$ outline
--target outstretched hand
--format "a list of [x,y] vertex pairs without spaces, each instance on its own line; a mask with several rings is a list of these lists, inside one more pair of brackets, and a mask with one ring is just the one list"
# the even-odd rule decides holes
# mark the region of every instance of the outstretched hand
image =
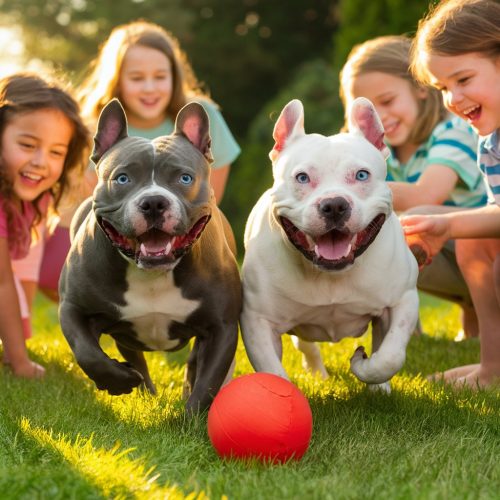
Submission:
[[409,216],[404,216],[400,219],[409,247],[419,252],[425,253],[425,257],[417,255],[415,251],[413,250],[418,262],[421,267],[426,264],[429,264],[431,260],[442,248],[446,242],[450,239],[449,232],[449,223],[447,218],[440,215],[413,215]]

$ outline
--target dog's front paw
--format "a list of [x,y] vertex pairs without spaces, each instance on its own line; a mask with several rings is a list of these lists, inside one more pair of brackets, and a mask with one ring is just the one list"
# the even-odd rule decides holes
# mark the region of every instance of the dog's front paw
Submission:
[[351,359],[351,362],[356,360],[363,359],[367,359],[368,357],[368,355],[367,355],[364,347],[363,346],[359,346],[355,351]]
[[105,390],[112,395],[117,395],[128,394],[136,387],[145,381],[142,376],[138,371],[134,369],[130,363],[126,362],[119,362],[113,359],[113,370],[105,374],[107,375],[93,379],[98,389]]

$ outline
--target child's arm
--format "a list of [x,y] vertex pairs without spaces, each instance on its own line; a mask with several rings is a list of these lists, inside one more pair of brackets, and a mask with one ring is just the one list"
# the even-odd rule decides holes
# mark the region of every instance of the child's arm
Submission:
[[43,368],[29,359],[26,348],[23,333],[23,329],[19,304],[12,271],[7,240],[6,238],[0,238],[0,338],[2,341],[4,351],[4,355],[10,364],[15,375],[24,377],[33,378],[42,376],[44,372]]
[[481,208],[451,212],[441,215],[418,215],[401,217],[401,221],[407,238],[414,236],[423,240],[430,252],[432,257],[438,253],[446,241],[450,239],[475,238],[500,238],[500,207],[496,205],[489,205]]
[[442,205],[449,197],[459,179],[458,175],[454,170],[447,166],[443,165],[433,164],[426,168],[426,169],[415,183],[403,182],[390,182],[388,183],[393,195],[393,207],[396,212],[402,212],[414,207],[422,205]]

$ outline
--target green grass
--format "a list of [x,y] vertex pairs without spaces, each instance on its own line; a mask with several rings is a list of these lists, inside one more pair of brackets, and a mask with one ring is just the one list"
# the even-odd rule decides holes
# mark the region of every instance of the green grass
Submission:
[[[331,378],[325,382],[302,371],[300,357],[287,337],[285,341],[285,365],[293,380],[309,399],[313,415],[313,435],[309,450],[301,461],[278,466],[220,460],[212,448],[206,430],[206,415],[190,419],[185,418],[181,393],[185,353],[167,357],[158,352],[149,355],[149,365],[158,389],[156,398],[137,391],[130,395],[115,398],[99,391],[78,367],[59,329],[55,306],[38,296],[34,329],[37,334],[27,343],[32,356],[47,367],[47,375],[44,381],[15,380],[6,369],[0,369],[0,499],[189,498],[272,499],[288,498],[341,499],[345,498],[446,499],[498,499],[500,488],[500,399],[497,391],[452,390],[444,385],[427,382],[425,375],[460,364],[478,362],[479,346],[477,339],[457,343],[452,341],[459,326],[457,308],[448,304],[424,298],[422,302],[422,322],[427,335],[411,338],[405,367],[393,380],[392,395],[370,393],[349,372],[348,361],[357,344],[369,345],[368,334],[360,339],[346,339],[337,344],[325,344],[321,347]],[[252,372],[240,342],[236,375]],[[117,353],[109,339],[104,339],[105,350],[115,357]]]

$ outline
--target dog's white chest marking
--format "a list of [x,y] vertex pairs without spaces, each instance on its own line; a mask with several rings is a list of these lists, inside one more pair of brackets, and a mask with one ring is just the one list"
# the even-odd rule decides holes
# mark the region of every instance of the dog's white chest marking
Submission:
[[123,319],[132,323],[140,341],[150,348],[156,350],[167,350],[175,348],[181,342],[177,339],[170,339],[169,330],[172,321],[183,322],[199,305],[199,301],[184,298],[179,288],[175,286],[172,272],[145,272],[130,265],[127,272],[127,280],[129,287],[124,296],[127,305],[119,309]]

